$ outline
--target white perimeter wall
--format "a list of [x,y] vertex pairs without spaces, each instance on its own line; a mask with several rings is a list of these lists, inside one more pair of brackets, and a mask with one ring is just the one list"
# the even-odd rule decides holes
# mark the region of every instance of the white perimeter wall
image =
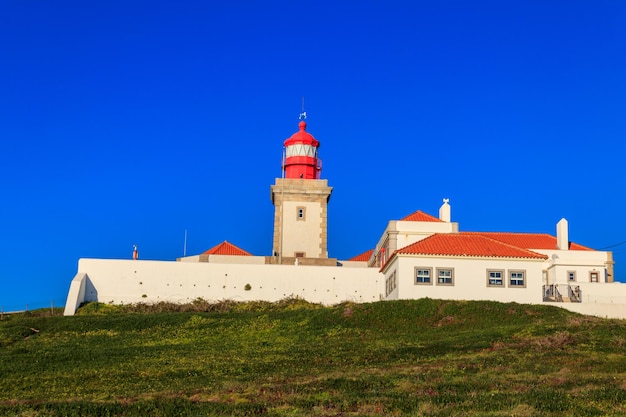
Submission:
[[609,283],[584,283],[576,282],[571,284],[580,287],[582,303],[550,303],[555,305],[578,313],[610,318],[626,318],[626,284],[617,282]]
[[[81,296],[81,291],[69,291],[67,306],[78,305],[84,301],[97,301],[105,303],[153,303],[163,301],[182,303],[192,301],[199,297],[211,301],[230,299],[237,301],[267,300],[272,302],[291,296],[297,296],[316,303],[333,304],[345,301],[364,302],[379,301],[384,291],[384,276],[373,268],[350,268],[319,266],[225,264],[159,261],[79,259],[77,279],[85,273],[84,299],[72,299]],[[246,292],[245,285],[250,284],[251,289]],[[74,314],[66,309],[65,315]]]
[[[265,300],[276,301],[289,296],[298,296],[312,302],[335,304],[343,301],[368,302],[380,300],[385,291],[385,277],[375,268],[355,268],[279,265],[245,265],[183,262],[80,259],[76,276],[71,283],[64,315],[72,315],[83,300],[110,303],[190,302],[199,297],[212,301],[228,299],[239,301]],[[544,303],[542,299],[542,262],[427,258],[408,258],[401,258],[385,271],[388,277],[395,269],[398,286],[386,299],[416,299],[427,297],[439,299],[484,300],[552,305],[580,313],[611,318],[626,318],[626,283],[574,283],[581,287],[582,303]],[[526,269],[527,288],[493,288],[486,285],[486,271],[488,269]],[[455,286],[442,286],[435,283],[431,285],[414,285],[414,266],[433,267],[434,274],[437,267],[455,268]],[[250,283],[250,292],[243,288]]]

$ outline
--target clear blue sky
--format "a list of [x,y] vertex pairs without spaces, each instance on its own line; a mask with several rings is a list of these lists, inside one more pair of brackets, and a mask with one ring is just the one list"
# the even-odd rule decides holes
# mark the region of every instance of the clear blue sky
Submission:
[[[269,187],[280,174],[282,142],[296,131],[302,96],[306,99],[308,130],[320,141],[325,177],[334,188],[329,208],[329,256],[345,259],[373,247],[389,219],[398,219],[418,209],[436,215],[443,197],[451,198],[452,218],[466,231],[555,232],[555,223],[563,216],[570,222],[570,240],[596,249],[626,241],[625,145],[626,133],[626,1],[605,1],[329,1],[235,2],[223,1],[39,1],[5,0],[0,5],[0,303],[5,310],[63,304],[80,257],[130,258],[136,242],[142,259],[172,260],[183,254],[184,230],[188,230],[187,254],[197,254],[226,239],[258,256],[271,254],[273,215]],[[625,244],[614,247],[618,279],[626,282],[626,248]]]

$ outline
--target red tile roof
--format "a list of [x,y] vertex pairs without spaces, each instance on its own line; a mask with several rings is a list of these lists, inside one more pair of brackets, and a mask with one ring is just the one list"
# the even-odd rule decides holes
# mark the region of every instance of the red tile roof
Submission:
[[485,257],[520,258],[539,259],[548,259],[546,255],[541,254],[477,234],[455,234],[435,234],[398,250],[395,252],[402,254],[437,255],[452,256]]
[[373,253],[374,249],[371,249],[363,253],[348,259],[350,261],[368,261]]
[[203,254],[214,255],[231,255],[248,256],[252,256],[252,254],[226,241],[224,241],[203,253]]
[[432,222],[443,222],[439,218],[435,217],[420,210],[417,211],[401,219],[401,221],[411,221]]
[[[548,234],[524,233],[492,232],[461,232],[462,234],[471,235],[480,235],[522,248],[527,249],[557,250],[557,238]],[[569,241],[569,250],[580,250],[591,251],[592,249]]]

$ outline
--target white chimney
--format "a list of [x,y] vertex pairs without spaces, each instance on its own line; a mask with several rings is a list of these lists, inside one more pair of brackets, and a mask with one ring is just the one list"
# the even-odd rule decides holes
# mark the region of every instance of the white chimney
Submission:
[[557,237],[557,248],[560,250],[569,250],[568,227],[568,221],[563,217],[557,224],[557,231],[556,229]]
[[443,205],[440,207],[439,212],[439,219],[445,222],[450,222],[451,220],[451,208],[449,204],[449,199],[445,198],[443,200]]

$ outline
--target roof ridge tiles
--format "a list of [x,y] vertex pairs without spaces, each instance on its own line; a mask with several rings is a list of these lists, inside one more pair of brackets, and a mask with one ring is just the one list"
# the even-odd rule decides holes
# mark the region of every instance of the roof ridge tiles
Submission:
[[[557,240],[556,236],[546,233],[512,232],[471,232],[465,231],[461,234],[472,235],[480,235],[490,237],[503,242],[528,249],[557,250]],[[593,251],[594,249],[569,241],[569,250],[576,250]]]
[[524,251],[540,257],[546,259],[548,258],[548,256],[531,250],[526,248],[521,247],[505,242],[500,241],[496,239],[491,238],[487,236],[482,236],[482,237],[493,241],[506,246]]
[[442,220],[421,210],[418,210],[399,220],[402,221],[414,221],[435,222],[443,222]]
[[[478,234],[449,233],[451,234],[435,234],[397,250],[393,253],[406,254],[439,255],[458,256],[481,257],[525,258],[532,259],[547,259],[547,255],[542,254]],[[468,242],[468,238],[473,239]],[[488,243],[491,245],[484,245]]]
[[225,240],[217,245],[202,253],[204,254],[213,255],[223,255],[246,256],[252,256],[252,254]]
[[542,235],[546,236],[555,237],[554,236],[548,233],[542,232],[519,232],[497,231],[490,231],[486,232],[474,231],[462,231],[458,233],[465,234],[505,234],[526,235]]
[[347,260],[350,261],[369,261],[369,260],[371,256],[374,251],[374,249],[370,249],[349,259]]

